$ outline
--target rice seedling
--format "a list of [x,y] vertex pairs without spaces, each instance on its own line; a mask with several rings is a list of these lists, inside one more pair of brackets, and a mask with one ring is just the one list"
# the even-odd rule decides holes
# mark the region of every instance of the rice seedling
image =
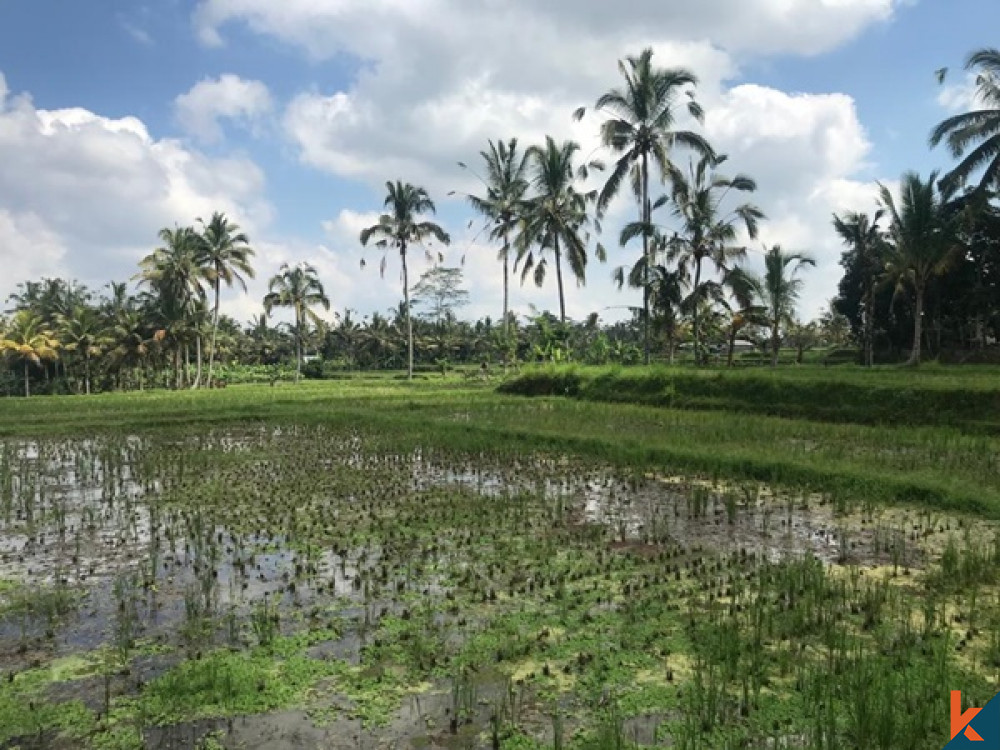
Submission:
[[[435,386],[425,392],[350,384],[341,396],[304,389],[262,420],[246,421],[238,388],[212,394],[229,422],[208,412],[203,421],[137,428],[133,434],[44,435],[0,440],[0,574],[24,582],[0,591],[0,648],[14,660],[15,679],[0,689],[0,706],[36,704],[0,738],[63,734],[83,746],[101,747],[159,726],[299,709],[317,721],[344,722],[373,742],[475,742],[494,747],[907,747],[939,747],[948,721],[941,686],[960,684],[976,706],[1000,688],[998,530],[991,520],[955,512],[963,493],[961,471],[984,469],[991,439],[904,428],[893,438],[889,429],[738,418],[728,433],[713,418],[576,401],[557,402],[549,413],[531,401]],[[79,711],[72,682],[59,678],[55,691],[21,676],[56,659],[60,649],[93,653],[104,705]],[[949,456],[933,464],[946,478],[907,480],[908,502],[898,505],[894,475],[943,445]],[[856,441],[893,450],[880,458],[890,479],[870,479]],[[91,717],[69,730],[53,717],[62,711]],[[151,664],[139,636],[162,648]],[[636,432],[656,420],[661,424],[648,440]],[[921,494],[931,485],[948,488],[938,497]],[[771,473],[757,469],[780,451]],[[477,419],[450,421],[457,408]],[[761,436],[747,444],[751,421]]]

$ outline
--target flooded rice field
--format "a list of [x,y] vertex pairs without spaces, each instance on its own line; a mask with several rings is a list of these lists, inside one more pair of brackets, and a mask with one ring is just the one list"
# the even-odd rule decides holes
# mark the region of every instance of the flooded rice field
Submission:
[[947,738],[947,691],[960,688],[978,706],[997,692],[1000,657],[1000,544],[993,525],[919,508],[846,507],[823,494],[788,493],[753,482],[724,483],[662,471],[631,473],[564,456],[391,451],[391,440],[316,428],[239,428],[224,432],[0,441],[0,747],[45,748],[633,747],[728,748],[940,747]]

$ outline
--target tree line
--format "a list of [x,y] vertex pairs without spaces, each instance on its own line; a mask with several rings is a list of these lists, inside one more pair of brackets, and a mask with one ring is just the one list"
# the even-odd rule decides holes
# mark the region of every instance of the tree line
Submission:
[[[970,56],[967,67],[977,71],[979,110],[946,119],[932,132],[931,145],[946,143],[959,163],[945,176],[904,174],[898,197],[881,185],[876,210],[833,216],[834,229],[846,244],[839,294],[821,320],[805,325],[795,318],[804,270],[816,263],[806,252],[764,247],[764,272],[755,275],[744,264],[766,214],[748,198],[758,188],[752,176],[724,173],[727,160],[696,129],[705,114],[696,97],[697,77],[684,68],[658,68],[649,49],[619,62],[622,83],[573,113],[575,118],[599,117],[600,144],[608,160],[580,158],[580,144],[551,138],[523,149],[516,138],[489,141],[478,166],[458,163],[482,183],[478,194],[461,194],[483,221],[482,231],[497,248],[504,289],[498,320],[459,321],[454,311],[463,297],[460,268],[445,268],[442,250],[452,239],[432,218],[437,206],[424,188],[401,181],[388,182],[379,221],[360,232],[359,244],[383,250],[380,271],[384,275],[390,255],[400,258],[403,300],[397,309],[358,321],[348,309],[328,324],[318,311],[332,308],[317,270],[308,264],[284,265],[270,279],[261,314],[245,328],[219,313],[222,293],[254,276],[254,249],[242,229],[220,212],[191,226],[160,230],[160,246],[140,261],[134,293],[127,283],[111,283],[101,296],[73,282],[56,279],[24,282],[10,299],[9,317],[0,318],[0,347],[10,376],[21,378],[25,395],[36,385],[88,393],[99,388],[196,387],[217,385],[219,363],[267,366],[293,361],[295,379],[315,368],[316,354],[349,367],[391,368],[446,367],[452,362],[492,360],[509,366],[523,360],[674,361],[679,349],[697,365],[723,359],[732,366],[738,342],[750,339],[777,366],[783,345],[795,348],[798,361],[810,346],[857,343],[864,365],[909,345],[909,363],[919,363],[924,347],[986,345],[996,339],[1000,306],[999,218],[993,200],[1000,175],[1000,52],[985,49]],[[624,323],[601,327],[596,313],[577,323],[566,315],[566,275],[583,285],[591,256],[604,263],[608,253],[599,238],[610,207],[625,193],[636,203],[636,216],[619,231],[619,247],[639,246],[637,258],[612,270],[615,283],[641,291],[642,303]],[[554,274],[560,314],[539,313],[523,323],[508,309],[511,277],[541,285]],[[422,250],[436,265],[411,289],[408,260],[413,249]],[[291,311],[292,324],[273,326],[269,320],[276,307]],[[411,314],[421,299],[436,301],[432,315]]]

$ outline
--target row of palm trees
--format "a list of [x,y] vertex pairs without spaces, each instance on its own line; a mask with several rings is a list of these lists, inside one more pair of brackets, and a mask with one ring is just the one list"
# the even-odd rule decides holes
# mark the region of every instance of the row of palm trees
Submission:
[[[516,139],[491,141],[481,153],[484,175],[460,161],[484,183],[481,194],[464,196],[485,221],[486,235],[498,245],[503,278],[502,329],[510,332],[509,287],[512,271],[541,285],[554,264],[561,324],[566,322],[564,270],[584,284],[592,233],[598,234],[611,206],[627,185],[637,205],[637,220],[624,225],[617,239],[622,247],[641,240],[639,258],[614,270],[616,282],[642,291],[642,307],[633,311],[642,327],[645,359],[650,360],[653,332],[665,338],[669,358],[687,326],[698,362],[706,360],[705,324],[724,310],[731,355],[737,335],[751,327],[767,328],[775,364],[783,330],[790,331],[804,267],[815,264],[808,255],[772,247],[764,250],[764,274],[758,277],[741,266],[765,216],[760,207],[740,198],[756,191],[756,181],[745,175],[726,176],[719,170],[727,160],[693,129],[704,115],[693,93],[698,81],[689,70],[656,68],[649,50],[619,62],[624,84],[600,96],[592,109],[600,118],[600,144],[613,159],[609,170],[599,159],[581,159],[579,144],[551,138],[522,150]],[[172,359],[175,387],[212,385],[216,375],[221,293],[254,277],[253,252],[246,234],[222,213],[205,222],[160,231],[161,246],[139,263],[139,299],[128,297],[125,285],[113,285],[108,311],[70,304],[45,317],[21,309],[0,332],[0,351],[22,366],[27,391],[30,368],[56,359],[63,350],[81,363],[85,392],[91,391],[91,361],[105,355],[135,369],[152,351]],[[942,178],[904,174],[898,199],[884,186],[874,215],[856,212],[834,217],[834,228],[847,244],[863,279],[861,340],[866,364],[874,362],[875,298],[887,283],[913,296],[913,363],[921,360],[922,314],[927,287],[962,251],[963,227],[987,209],[1000,180],[1000,51],[986,50],[971,55],[967,66],[978,71],[979,110],[947,119],[931,135],[932,146],[945,141],[960,163]],[[361,232],[360,243],[384,249],[381,270],[384,275],[389,250],[401,258],[408,372],[412,378],[414,363],[408,252],[419,246],[435,261],[443,258],[433,244],[449,245],[450,235],[432,219],[436,206],[423,187],[390,181],[379,221]],[[269,283],[264,302],[265,316],[279,306],[291,309],[298,378],[308,326],[318,322],[317,307],[331,307],[315,267],[285,264]],[[982,171],[978,186],[958,194],[978,169]],[[589,187],[591,174],[609,172],[597,189]],[[682,169],[675,156],[682,148],[690,163]],[[599,241],[593,253],[602,262],[607,254]],[[587,107],[574,114],[586,118]]]
[[[731,194],[754,192],[757,184],[748,175],[724,176],[717,171],[727,158],[717,153],[703,136],[679,125],[685,115],[694,125],[703,119],[703,111],[693,94],[698,78],[684,68],[656,68],[651,49],[623,60],[618,64],[625,84],[598,97],[593,109],[602,117],[600,143],[614,161],[602,186],[597,190],[584,187],[590,175],[607,169],[600,159],[576,162],[581,147],[573,141],[558,143],[552,138],[521,151],[516,139],[491,141],[481,153],[484,176],[459,161],[460,166],[475,173],[484,186],[483,194],[466,196],[471,206],[486,219],[487,236],[501,246],[498,255],[503,271],[503,320],[508,318],[510,267],[520,271],[522,283],[530,274],[538,286],[544,282],[550,259],[554,262],[561,320],[566,321],[563,260],[579,284],[585,281],[591,228],[598,233],[609,209],[628,184],[638,205],[638,219],[621,229],[619,245],[641,239],[642,253],[634,264],[614,270],[617,282],[641,290],[645,361],[651,359],[651,328],[659,322],[673,332],[682,316],[690,317],[696,360],[704,361],[703,320],[709,305],[736,305],[745,310],[741,326],[759,323],[768,308],[776,363],[780,329],[790,318],[801,284],[793,275],[804,266],[814,264],[807,255],[771,248],[765,278],[756,278],[738,265],[747,255],[746,241],[756,239],[763,211],[748,201],[731,206]],[[678,147],[694,158],[688,170],[680,169],[673,156]],[[669,205],[673,230],[653,220],[655,212]],[[607,255],[602,243],[597,242],[594,255],[603,262]],[[573,114],[578,120],[588,115],[585,106]],[[659,185],[666,191],[655,198],[652,191]],[[394,203],[392,185],[386,205]]]
[[[945,142],[958,164],[944,175],[934,171],[925,179],[913,171],[903,174],[897,198],[887,186],[880,185],[878,206],[873,214],[855,211],[833,216],[833,226],[848,248],[845,264],[857,267],[861,280],[861,339],[864,365],[874,364],[876,317],[876,296],[880,287],[893,286],[894,296],[912,295],[912,346],[908,364],[916,365],[921,361],[925,302],[928,286],[970,252],[972,229],[985,216],[996,212],[992,202],[1000,185],[1000,49],[981,49],[969,55],[965,68],[976,73],[976,108],[946,119],[934,128],[929,139],[932,148]],[[942,82],[947,71],[938,71]]]

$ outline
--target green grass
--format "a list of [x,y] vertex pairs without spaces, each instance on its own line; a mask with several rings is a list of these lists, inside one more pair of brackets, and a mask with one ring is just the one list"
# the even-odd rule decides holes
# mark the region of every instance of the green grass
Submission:
[[1000,434],[1000,369],[993,367],[948,367],[929,365],[919,369],[877,368],[870,370],[854,367],[830,368],[811,366],[733,370],[654,367],[636,368],[547,367],[530,369],[500,388],[506,393],[529,396],[566,395],[588,400],[628,403],[688,409],[720,410],[828,422],[847,422],[872,425],[924,425],[953,427],[970,432]]

